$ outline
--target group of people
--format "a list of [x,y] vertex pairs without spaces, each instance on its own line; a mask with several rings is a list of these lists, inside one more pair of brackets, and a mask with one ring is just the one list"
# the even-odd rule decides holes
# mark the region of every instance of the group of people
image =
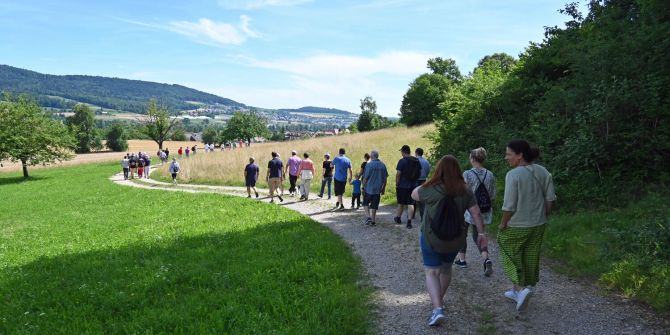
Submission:
[[124,180],[133,179],[137,176],[139,178],[148,178],[149,176],[151,165],[151,160],[149,156],[146,152],[140,152],[136,154],[132,153],[127,153],[124,157],[122,161],[122,165]]
[[[397,161],[395,177],[397,208],[393,219],[396,224],[402,224],[403,212],[407,229],[412,228],[417,212],[420,218],[419,244],[425,271],[426,285],[433,307],[428,324],[433,327],[444,322],[444,297],[451,280],[452,266],[467,267],[466,254],[468,229],[482,258],[483,275],[489,277],[493,272],[493,263],[489,257],[486,226],[492,224],[493,214],[492,202],[497,198],[495,175],[484,166],[488,154],[484,148],[476,148],[470,152],[469,159],[472,168],[463,171],[457,159],[450,154],[440,158],[430,178],[431,165],[423,156],[423,148],[416,148],[413,156],[409,145],[403,145],[400,149],[401,158]],[[506,174],[501,221],[497,238],[502,269],[512,283],[513,287],[502,295],[514,302],[518,311],[526,308],[539,278],[539,256],[546,223],[556,197],[551,174],[542,166],[534,163],[539,156],[539,150],[524,140],[513,140],[506,145],[505,159],[512,169]],[[331,199],[331,184],[334,184],[334,194],[337,198],[334,210],[345,209],[343,196],[348,184],[353,187],[351,207],[358,209],[362,205],[365,211],[365,226],[376,226],[376,217],[381,198],[385,194],[389,172],[378,151],[373,150],[365,154],[360,168],[355,174],[345,149],[340,147],[338,156],[331,160],[330,154],[324,154],[321,175],[321,185],[318,197]],[[293,150],[285,165],[278,152],[272,152],[265,177],[269,186],[270,202],[283,201],[285,175],[289,178],[289,196],[309,200],[310,186],[317,173],[314,163],[306,151],[301,157]],[[127,155],[123,160],[124,178],[147,175],[151,162],[145,153]],[[244,171],[248,197],[259,197],[256,184],[260,176],[260,169],[254,157],[250,157]],[[174,157],[169,169],[175,183],[180,166]],[[159,152],[161,160],[167,160],[168,149]]]

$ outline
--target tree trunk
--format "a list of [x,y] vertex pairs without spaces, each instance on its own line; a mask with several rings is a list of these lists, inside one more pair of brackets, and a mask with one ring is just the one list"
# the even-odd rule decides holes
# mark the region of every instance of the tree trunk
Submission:
[[28,171],[28,167],[27,163],[25,159],[23,159],[21,160],[22,164],[23,174],[24,178],[28,178],[29,176]]
[[157,141],[157,142],[159,146],[159,150],[162,150],[163,148],[163,141]]

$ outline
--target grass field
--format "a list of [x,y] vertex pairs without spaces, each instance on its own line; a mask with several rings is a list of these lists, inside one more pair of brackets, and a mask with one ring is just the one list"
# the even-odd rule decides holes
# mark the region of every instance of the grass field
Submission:
[[[380,153],[380,158],[386,165],[389,172],[387,191],[381,201],[388,203],[395,202],[395,168],[398,161],[401,157],[399,150],[402,145],[409,144],[413,151],[417,147],[424,147],[426,157],[430,154],[429,149],[433,146],[425,136],[435,128],[431,125],[412,128],[392,128],[378,131],[286,142],[274,142],[259,144],[253,144],[251,147],[222,152],[218,151],[207,154],[202,152],[192,157],[180,160],[181,172],[179,177],[181,182],[186,183],[244,186],[243,170],[248,161],[249,157],[254,157],[261,169],[261,174],[259,178],[259,187],[266,187],[265,178],[267,171],[267,163],[271,158],[271,151],[279,152],[284,163],[290,156],[291,150],[296,150],[301,156],[304,151],[310,153],[310,157],[314,162],[318,174],[312,183],[311,191],[318,194],[321,184],[323,154],[331,153],[331,159],[337,156],[338,149],[343,146],[347,151],[347,155],[352,161],[352,166],[354,174],[358,172],[363,161],[363,154],[376,148]],[[153,176],[157,179],[166,181],[170,179],[166,166],[157,171]],[[350,195],[352,187],[347,187],[347,194]],[[288,180],[285,180],[285,190],[288,190]]]
[[360,263],[341,240],[328,229],[306,217],[281,207],[221,195],[150,191],[115,185],[107,178],[119,169],[115,163],[41,170],[25,182],[18,173],[0,174],[0,214],[0,334],[180,333],[187,334],[314,334],[371,333],[370,310],[370,289],[364,285]]

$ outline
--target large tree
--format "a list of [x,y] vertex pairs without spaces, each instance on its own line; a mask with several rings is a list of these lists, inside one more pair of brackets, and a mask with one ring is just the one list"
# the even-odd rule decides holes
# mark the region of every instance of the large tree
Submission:
[[72,159],[71,151],[75,145],[74,140],[65,127],[60,123],[53,120],[45,113],[41,109],[36,101],[24,96],[15,99],[7,93],[0,103],[0,148],[0,159],[7,159],[13,162],[21,161],[24,178],[29,178],[28,166]]
[[218,137],[218,132],[215,128],[211,127],[208,127],[203,130],[202,135],[202,139],[203,143],[209,144],[212,143],[216,142],[216,141]]
[[148,136],[158,144],[160,151],[163,147],[163,142],[170,138],[170,135],[173,129],[179,122],[179,120],[175,118],[171,118],[169,113],[166,107],[158,105],[155,99],[150,99],[147,108],[147,113],[145,129]]
[[459,83],[463,79],[460,71],[454,60],[450,58],[444,59],[440,57],[435,57],[437,58],[432,58],[427,61],[427,67],[435,74],[443,75],[444,76],[451,81],[455,83]]
[[93,111],[87,104],[78,104],[73,107],[72,111],[74,115],[66,118],[66,124],[70,132],[76,140],[76,144],[75,153],[88,153],[94,150],[98,150],[102,148],[102,144],[96,128]]
[[125,130],[122,124],[116,123],[111,126],[107,132],[106,138],[106,142],[105,146],[110,149],[114,151],[119,152],[126,151],[128,147],[128,144],[126,139],[127,137]]
[[420,76],[411,83],[409,88],[403,98],[400,111],[400,121],[408,126],[412,126],[421,124],[431,122],[440,114],[440,105],[446,101],[447,92],[454,83],[442,74],[432,74],[424,74]]
[[361,132],[369,131],[379,129],[381,124],[380,117],[377,113],[377,107],[376,103],[372,97],[366,96],[365,98],[360,100],[361,115],[359,117],[357,123],[357,130]]
[[250,143],[253,138],[258,137],[269,137],[269,132],[267,128],[267,120],[264,118],[253,112],[236,112],[230,120],[228,120],[227,124],[221,135],[222,142],[240,139],[248,141]]
[[477,68],[481,68],[485,63],[492,63],[497,65],[501,69],[503,73],[508,73],[513,69],[517,62],[517,60],[512,56],[503,52],[504,53],[495,53],[491,55],[488,55],[479,60]]

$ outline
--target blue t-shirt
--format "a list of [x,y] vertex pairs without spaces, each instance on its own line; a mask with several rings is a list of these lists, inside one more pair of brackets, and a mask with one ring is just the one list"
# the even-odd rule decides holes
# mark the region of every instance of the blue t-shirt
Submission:
[[381,194],[381,190],[388,176],[388,172],[386,167],[384,163],[377,159],[373,159],[366,165],[364,173],[364,178],[366,181],[365,193],[373,195]]
[[347,178],[347,172],[351,167],[351,163],[350,159],[343,155],[337,157],[333,159],[332,163],[335,169],[334,179],[341,182],[346,182]]
[[268,168],[270,172],[269,178],[278,178],[282,176],[283,162],[278,158],[274,158],[268,162]]
[[428,174],[430,170],[430,164],[426,159],[421,156],[417,157],[421,165],[421,172],[419,178],[419,180],[424,181],[427,179]]
[[360,194],[361,192],[361,181],[357,179],[352,181],[353,191],[352,193],[355,194]]
[[255,163],[251,163],[246,165],[245,170],[247,174],[246,176],[246,180],[253,181],[257,181],[257,174],[259,171],[259,167]]
[[396,169],[401,172],[399,185],[395,185],[399,188],[411,189],[416,188],[417,184],[416,180],[411,180],[405,176],[403,172],[406,170],[412,159],[409,155],[399,160]]

